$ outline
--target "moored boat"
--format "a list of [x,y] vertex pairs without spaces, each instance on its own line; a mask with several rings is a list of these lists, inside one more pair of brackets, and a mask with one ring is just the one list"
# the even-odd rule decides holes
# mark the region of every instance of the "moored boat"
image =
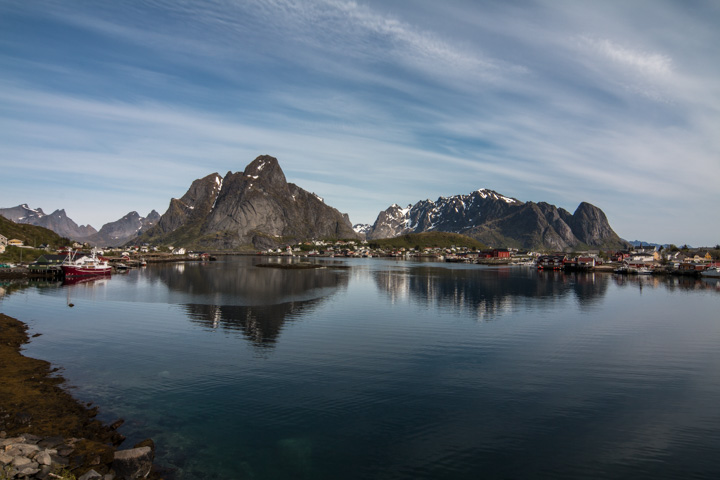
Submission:
[[97,252],[93,249],[90,255],[86,255],[76,258],[77,252],[70,251],[66,259],[61,265],[62,271],[66,277],[93,276],[111,275],[112,268],[107,261],[98,257]]
[[700,275],[703,277],[716,278],[720,278],[720,268],[718,267],[710,267],[700,272]]

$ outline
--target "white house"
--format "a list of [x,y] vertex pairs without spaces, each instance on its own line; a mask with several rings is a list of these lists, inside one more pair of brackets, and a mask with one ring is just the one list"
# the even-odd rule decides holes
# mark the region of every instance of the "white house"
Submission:
[[2,246],[6,246],[8,241],[6,237],[1,234],[0,235],[0,245]]

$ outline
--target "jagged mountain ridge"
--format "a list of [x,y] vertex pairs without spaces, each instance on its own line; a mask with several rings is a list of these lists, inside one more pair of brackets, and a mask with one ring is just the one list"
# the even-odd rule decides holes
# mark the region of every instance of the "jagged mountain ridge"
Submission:
[[36,209],[32,209],[26,204],[22,204],[15,207],[7,208],[0,208],[0,215],[16,223],[40,226],[51,230],[64,237],[78,240],[86,238],[97,233],[96,229],[89,225],[79,225],[69,218],[68,218],[64,209],[60,209],[56,210],[50,214],[45,214],[41,208]]
[[94,245],[110,246],[114,247],[123,245],[157,223],[160,218],[160,214],[153,209],[146,217],[142,217],[135,211],[130,212],[120,219],[103,225],[97,233],[83,240]]
[[32,209],[26,204],[22,204],[15,207],[7,208],[0,208],[0,215],[18,224],[26,224],[43,227],[69,239],[101,246],[118,246],[122,245],[156,223],[161,216],[153,209],[146,217],[142,217],[135,211],[129,213],[117,221],[107,223],[98,231],[90,225],[78,225],[67,216],[64,209],[59,209],[48,215],[43,212],[42,208]]
[[288,182],[276,158],[266,155],[255,158],[242,172],[229,172],[222,178],[217,172],[194,181],[184,196],[179,199],[172,199],[166,212],[155,225],[138,237],[134,242],[175,243],[213,249],[232,249],[251,246],[255,248],[268,248],[314,238],[358,238],[347,216],[327,205],[320,197]]
[[367,235],[368,239],[387,238],[405,234],[438,231],[464,234],[489,245],[535,249],[563,250],[580,246],[612,248],[626,247],[627,243],[614,232],[602,210],[583,201],[572,215],[565,209],[543,202],[522,202],[489,189],[480,189],[467,195],[440,197],[437,201],[425,200],[404,208],[395,204],[380,213]]

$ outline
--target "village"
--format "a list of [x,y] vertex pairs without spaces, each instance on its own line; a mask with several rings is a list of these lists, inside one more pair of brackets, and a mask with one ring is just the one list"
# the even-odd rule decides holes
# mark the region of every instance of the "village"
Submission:
[[[559,252],[531,251],[513,248],[481,248],[465,246],[422,246],[418,245],[394,246],[380,245],[376,242],[349,240],[313,240],[276,248],[250,252],[201,252],[172,245],[160,246],[145,244],[136,246],[110,247],[96,250],[97,254],[108,259],[116,269],[134,267],[149,262],[153,263],[172,261],[205,261],[214,260],[220,255],[238,254],[289,257],[321,257],[423,259],[433,261],[490,265],[532,266],[541,270],[606,271],[617,273],[699,275],[703,272],[716,271],[719,266],[720,248],[697,248],[669,246],[640,246],[621,251],[596,249],[576,252]],[[9,247],[44,250],[42,255],[33,257],[28,255],[26,260],[13,264],[0,260],[0,268],[23,267],[32,273],[46,273],[63,262],[70,251],[86,252],[92,249],[92,245],[75,242],[56,251],[44,244],[36,248],[27,246],[20,239],[8,239],[0,233],[0,255]]]

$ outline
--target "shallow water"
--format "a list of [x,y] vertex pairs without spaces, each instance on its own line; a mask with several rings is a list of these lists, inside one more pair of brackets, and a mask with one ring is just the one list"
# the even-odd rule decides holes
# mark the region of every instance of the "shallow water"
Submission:
[[177,478],[331,479],[622,478],[718,478],[720,474],[720,286],[716,280],[543,273],[524,268],[499,268],[372,259],[324,260],[328,269],[284,270],[253,267],[256,257],[226,257],[217,262],[156,265],[88,283],[35,285],[5,294],[0,301],[0,311],[28,323],[37,334],[25,353],[61,365],[78,398],[99,404],[104,420],[127,419],[119,431],[128,437],[127,446],[151,436],[158,446],[158,463],[174,469]]

